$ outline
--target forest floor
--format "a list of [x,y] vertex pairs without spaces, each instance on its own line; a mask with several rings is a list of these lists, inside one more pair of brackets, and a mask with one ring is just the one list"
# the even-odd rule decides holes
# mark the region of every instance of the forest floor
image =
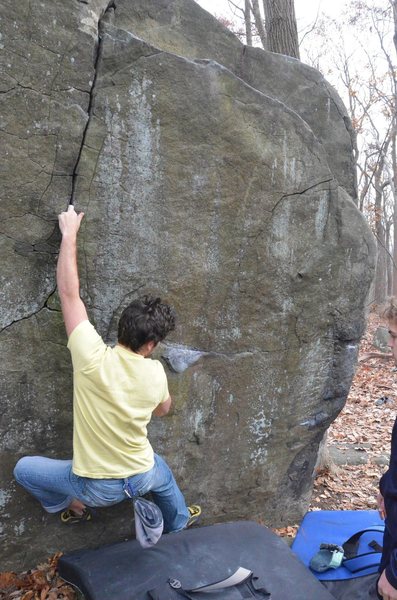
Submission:
[[[379,479],[387,467],[390,444],[391,431],[395,420],[397,404],[397,373],[393,361],[378,358],[372,358],[359,363],[357,369],[346,405],[328,431],[327,445],[330,456],[327,466],[316,473],[310,510],[348,510],[375,509]],[[58,554],[43,564],[25,573],[19,574],[7,572],[0,573],[0,600],[76,600],[77,596],[72,588],[59,578],[56,570]],[[369,316],[367,331],[360,345],[360,354],[361,360],[367,353],[379,352],[372,344],[374,333],[379,325],[383,324],[381,318],[373,311]],[[296,534],[297,524],[292,524],[274,531],[283,537],[292,538]]]

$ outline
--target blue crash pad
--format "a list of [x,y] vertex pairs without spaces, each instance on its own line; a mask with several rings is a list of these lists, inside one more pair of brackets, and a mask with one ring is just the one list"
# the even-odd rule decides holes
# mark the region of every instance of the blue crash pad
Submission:
[[[374,540],[381,546],[383,541],[383,531],[384,523],[376,510],[362,511],[317,511],[309,512],[305,515],[292,546],[293,551],[308,568],[311,559],[318,551],[321,543],[326,543],[342,545],[355,533],[361,530],[372,527],[378,528],[380,531],[372,531],[364,533],[361,537],[358,549],[358,554],[373,552],[373,550],[368,544]],[[342,565],[336,569],[331,569],[321,573],[311,572],[321,581],[345,580],[376,573],[381,556],[379,552],[359,560],[363,563],[359,566],[371,565],[353,573]]]

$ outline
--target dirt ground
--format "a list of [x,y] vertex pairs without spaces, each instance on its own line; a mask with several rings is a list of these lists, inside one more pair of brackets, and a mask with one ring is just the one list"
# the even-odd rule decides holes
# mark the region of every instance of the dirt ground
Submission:
[[[359,363],[346,405],[328,431],[327,445],[332,449],[342,448],[351,456],[359,456],[358,464],[335,464],[332,458],[326,467],[316,473],[310,510],[343,510],[376,509],[377,482],[386,469],[392,428],[395,418],[397,395],[397,373],[393,362],[379,358],[372,358]],[[56,567],[58,555],[26,573],[0,573],[0,600],[76,600],[77,596],[72,588],[64,583],[57,575]],[[360,345],[360,354],[361,360],[367,353],[379,352],[372,344],[374,333],[383,320],[373,311],[369,317],[367,331]],[[291,538],[296,534],[297,524],[291,524],[275,531],[284,537]]]

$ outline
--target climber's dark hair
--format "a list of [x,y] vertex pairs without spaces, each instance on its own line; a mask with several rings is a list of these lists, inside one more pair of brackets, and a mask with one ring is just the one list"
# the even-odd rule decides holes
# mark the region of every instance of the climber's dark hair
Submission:
[[165,338],[169,332],[175,329],[175,312],[173,308],[167,304],[161,302],[161,298],[156,298],[146,295],[130,303],[124,310],[120,318],[118,326],[118,341],[123,345],[135,352],[144,344],[149,341],[153,341],[157,343]]

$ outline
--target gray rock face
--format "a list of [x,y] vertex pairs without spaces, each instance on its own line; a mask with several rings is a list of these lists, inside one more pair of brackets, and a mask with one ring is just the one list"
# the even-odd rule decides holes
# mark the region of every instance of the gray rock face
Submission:
[[55,516],[48,515],[12,481],[12,467],[21,454],[40,454],[61,458],[71,457],[71,367],[53,278],[59,239],[55,219],[71,198],[86,215],[78,243],[82,292],[94,324],[109,342],[114,342],[119,313],[135,295],[148,292],[161,295],[174,304],[179,316],[179,328],[159,351],[174,368],[169,377],[174,404],[172,415],[151,424],[150,435],[155,449],[167,458],[188,500],[203,504],[206,522],[256,517],[274,526],[297,520],[306,508],[318,446],[325,430],[344,404],[354,370],[358,342],[363,330],[365,300],[374,270],[374,244],[366,223],[355,206],[350,134],[345,109],[320,74],[292,59],[245,47],[190,0],[117,0],[115,8],[98,0],[66,5],[57,0],[11,3],[1,0],[3,63],[1,86],[4,186],[1,208],[2,326],[0,489],[2,567],[20,568],[54,552],[128,537],[132,512],[129,503],[100,512],[99,523],[64,533]]

